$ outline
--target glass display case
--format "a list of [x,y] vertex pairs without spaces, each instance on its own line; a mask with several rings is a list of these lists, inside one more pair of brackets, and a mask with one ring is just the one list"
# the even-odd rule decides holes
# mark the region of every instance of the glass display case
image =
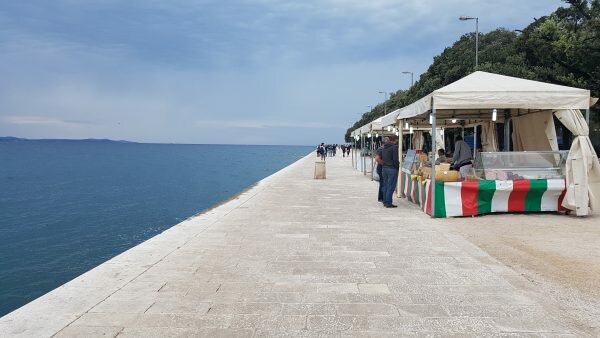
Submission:
[[411,174],[415,171],[419,162],[419,157],[415,150],[411,149],[409,149],[406,153],[402,162],[402,171],[406,173]]
[[564,178],[565,174],[565,162],[569,151],[526,151],[522,152],[479,152],[473,162],[473,174],[477,179],[496,180],[539,179],[549,179]]

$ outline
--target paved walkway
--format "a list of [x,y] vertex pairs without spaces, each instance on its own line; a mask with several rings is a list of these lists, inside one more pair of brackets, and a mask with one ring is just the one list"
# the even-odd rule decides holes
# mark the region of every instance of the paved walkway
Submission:
[[311,155],[263,181],[237,198],[211,211],[184,222],[98,267],[26,306],[0,319],[0,336],[67,337],[78,336],[159,337],[211,336],[236,337],[290,336],[312,337],[317,336],[371,337],[440,335],[467,336],[548,336],[579,335],[555,314],[554,305],[531,290],[526,280],[462,238],[445,231],[442,220],[432,220],[411,204],[399,200],[399,209],[386,209],[376,202],[376,184],[352,169],[349,158],[332,158],[327,161],[328,180],[312,180],[314,156]]

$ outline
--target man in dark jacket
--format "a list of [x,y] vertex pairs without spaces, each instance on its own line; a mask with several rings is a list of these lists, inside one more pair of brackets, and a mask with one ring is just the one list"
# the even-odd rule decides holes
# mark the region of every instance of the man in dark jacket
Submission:
[[389,141],[383,147],[381,154],[383,164],[382,167],[383,189],[383,203],[386,208],[394,208],[398,206],[392,204],[393,198],[393,194],[396,188],[398,176],[399,168],[398,145],[398,138],[393,135],[389,137]]
[[[378,200],[379,202],[383,202],[383,179],[382,174],[383,166],[382,168],[383,162],[382,157],[383,145],[381,145],[376,151],[375,160],[377,164],[376,166],[376,170],[377,174],[379,177]],[[384,136],[383,141],[384,144],[388,142],[389,138]]]

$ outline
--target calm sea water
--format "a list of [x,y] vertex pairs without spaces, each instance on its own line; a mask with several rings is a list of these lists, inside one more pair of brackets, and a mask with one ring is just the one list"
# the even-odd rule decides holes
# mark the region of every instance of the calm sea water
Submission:
[[220,201],[228,198],[311,152],[313,147],[273,146],[132,144],[100,142],[0,142],[0,317],[124,251]]

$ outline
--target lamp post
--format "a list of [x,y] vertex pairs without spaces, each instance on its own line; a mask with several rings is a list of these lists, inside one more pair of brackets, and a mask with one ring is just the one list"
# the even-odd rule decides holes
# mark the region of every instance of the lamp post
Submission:
[[402,74],[410,74],[411,76],[411,89],[412,87],[414,82],[413,79],[413,74],[414,76],[413,72],[407,71],[403,71]]
[[384,102],[384,115],[387,115],[387,107],[388,93],[383,91],[380,91],[377,93],[384,94],[385,101]]
[[476,24],[476,37],[475,35],[476,40],[475,45],[476,43],[475,58],[475,70],[477,70],[478,66],[478,17],[474,17],[463,16],[459,17],[459,20],[464,21],[471,20],[475,20]]

